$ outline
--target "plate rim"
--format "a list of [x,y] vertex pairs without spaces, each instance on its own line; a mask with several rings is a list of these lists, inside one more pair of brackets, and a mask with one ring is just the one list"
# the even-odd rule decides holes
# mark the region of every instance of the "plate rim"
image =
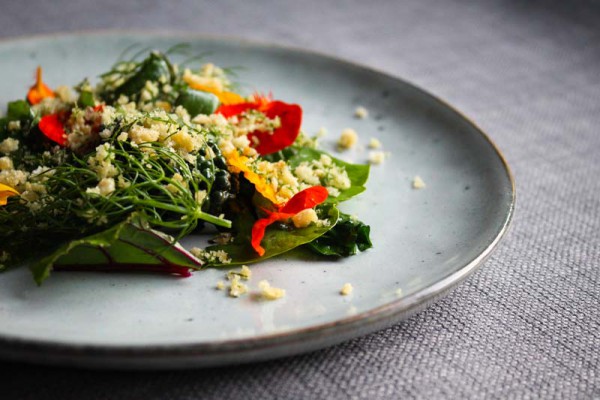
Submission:
[[0,357],[16,361],[89,367],[110,367],[143,369],[178,368],[218,366],[266,360],[308,352],[329,346],[388,327],[425,308],[454,288],[479,268],[486,260],[509,230],[514,214],[516,199],[516,185],[513,173],[504,156],[494,141],[472,119],[440,97],[407,80],[370,66],[315,50],[291,45],[227,35],[165,30],[123,29],[91,29],[0,38],[0,46],[16,43],[52,39],[61,40],[80,37],[140,35],[152,37],[185,39],[191,41],[208,40],[266,48],[273,48],[322,58],[339,63],[350,65],[366,72],[378,74],[407,86],[425,95],[457,115],[470,125],[491,147],[497,156],[510,185],[510,201],[501,225],[494,239],[473,259],[452,273],[425,288],[414,293],[352,316],[345,316],[335,321],[310,326],[285,332],[254,336],[246,338],[203,342],[157,345],[116,345],[68,343],[50,340],[28,339],[0,333]]

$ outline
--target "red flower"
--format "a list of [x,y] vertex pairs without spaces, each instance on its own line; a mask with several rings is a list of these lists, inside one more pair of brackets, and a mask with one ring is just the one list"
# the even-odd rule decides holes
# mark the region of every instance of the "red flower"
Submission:
[[273,101],[266,97],[255,95],[255,101],[235,104],[231,105],[222,105],[215,111],[228,118],[232,116],[238,115],[249,110],[256,110],[265,114],[268,118],[272,119],[279,117],[281,125],[272,132],[264,131],[254,131],[247,136],[259,154],[264,155],[271,154],[292,145],[299,133],[302,119],[302,108],[296,104],[290,104],[279,101]]
[[292,217],[302,211],[306,209],[312,208],[322,203],[327,199],[328,195],[327,189],[321,186],[313,186],[302,191],[293,196],[293,197],[275,212],[266,211],[269,217],[257,220],[254,224],[252,230],[251,245],[260,256],[264,255],[265,251],[260,244],[264,236],[266,228],[271,224],[277,221],[284,220]]

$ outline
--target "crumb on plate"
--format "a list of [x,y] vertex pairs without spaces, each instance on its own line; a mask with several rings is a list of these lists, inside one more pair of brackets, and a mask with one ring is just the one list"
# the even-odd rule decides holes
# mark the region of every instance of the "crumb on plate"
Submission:
[[341,295],[345,296],[350,295],[353,291],[353,286],[349,283],[345,283],[341,289],[340,292]]

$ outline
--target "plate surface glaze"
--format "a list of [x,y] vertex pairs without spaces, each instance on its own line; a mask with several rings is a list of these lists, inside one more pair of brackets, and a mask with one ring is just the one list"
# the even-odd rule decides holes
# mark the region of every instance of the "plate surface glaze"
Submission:
[[[190,42],[194,53],[210,53],[202,61],[228,67],[241,67],[238,79],[247,95],[255,91],[272,92],[277,99],[302,105],[304,112],[303,130],[312,136],[323,126],[330,132],[322,141],[324,147],[345,160],[365,163],[369,155],[368,142],[371,137],[379,139],[389,156],[383,164],[372,167],[366,193],[342,205],[342,210],[357,216],[371,227],[374,248],[354,257],[335,261],[297,255],[279,257],[254,266],[250,289],[254,291],[262,278],[287,291],[285,299],[264,303],[249,295],[235,300],[215,288],[216,281],[224,279],[224,270],[206,270],[186,279],[147,274],[55,273],[40,288],[35,285],[27,268],[14,268],[0,275],[0,355],[12,359],[86,366],[149,368],[221,365],[267,359],[313,350],[389,326],[430,303],[475,270],[490,253],[507,229],[514,206],[514,183],[505,161],[487,137],[474,125],[443,102],[408,83],[367,68],[310,52],[237,40],[189,36],[115,32],[109,33],[30,38],[0,43],[0,106],[4,111],[7,101],[24,97],[37,65],[43,65],[46,82],[52,87],[62,84],[75,84],[85,77],[93,78],[110,67],[124,49],[134,43],[164,51],[176,43]],[[349,126],[359,132],[359,147],[338,155],[333,146],[341,131]],[[352,117],[358,105],[368,108],[369,117],[361,120]],[[427,185],[425,189],[413,190],[410,182],[418,174]],[[355,287],[352,296],[341,296],[338,292],[347,281]],[[184,245],[199,244],[199,238],[187,238]]]

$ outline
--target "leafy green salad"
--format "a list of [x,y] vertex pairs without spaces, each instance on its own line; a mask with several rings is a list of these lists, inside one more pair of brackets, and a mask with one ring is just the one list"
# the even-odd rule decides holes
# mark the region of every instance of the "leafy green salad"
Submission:
[[[302,131],[302,106],[277,100],[261,94],[243,95],[233,82],[234,72],[208,63],[194,67],[194,57],[175,64],[181,53],[176,47],[166,52],[146,51],[115,63],[93,86],[87,78],[74,87],[62,86],[51,88],[43,82],[41,67],[24,99],[11,101],[0,123],[0,219],[1,223],[0,269],[27,263],[39,285],[55,270],[108,271],[151,271],[188,277],[195,270],[257,262],[302,246],[325,257],[347,257],[370,248],[369,226],[338,210],[338,204],[364,192],[370,166],[349,163],[318,149],[316,137],[307,137]],[[177,242],[189,234],[211,235],[207,248],[186,249]]]

